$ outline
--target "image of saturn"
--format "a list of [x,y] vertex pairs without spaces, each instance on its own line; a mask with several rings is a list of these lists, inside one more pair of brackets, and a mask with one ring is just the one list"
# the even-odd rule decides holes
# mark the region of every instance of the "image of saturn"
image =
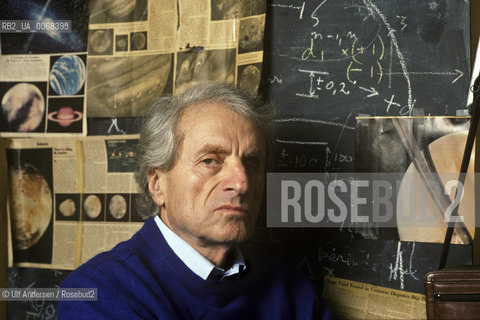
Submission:
[[7,83],[3,82],[0,85],[1,108],[0,115],[0,131],[5,132],[44,132],[45,126],[45,120],[46,99],[45,101],[47,83],[43,82],[22,83],[11,82]]
[[48,101],[47,132],[57,133],[81,133],[84,116],[83,107],[85,98],[81,97],[64,98],[56,97],[47,99]]
[[52,173],[52,149],[6,149],[10,191],[8,199],[14,262],[28,262],[51,263],[52,251],[52,228],[53,204]]

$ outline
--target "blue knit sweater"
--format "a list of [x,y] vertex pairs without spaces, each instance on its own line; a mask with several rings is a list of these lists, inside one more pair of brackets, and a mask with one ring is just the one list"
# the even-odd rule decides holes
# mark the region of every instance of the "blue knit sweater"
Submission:
[[98,255],[78,268],[62,284],[62,288],[98,288],[98,301],[60,301],[58,305],[58,319],[241,319],[328,319],[330,314],[323,300],[316,300],[313,288],[308,280],[300,274],[289,272],[279,264],[269,260],[264,256],[246,255],[247,269],[238,279],[216,282],[202,279],[190,270],[174,253],[167,244],[153,219],[149,218],[144,225],[130,240],[120,243],[110,251]]

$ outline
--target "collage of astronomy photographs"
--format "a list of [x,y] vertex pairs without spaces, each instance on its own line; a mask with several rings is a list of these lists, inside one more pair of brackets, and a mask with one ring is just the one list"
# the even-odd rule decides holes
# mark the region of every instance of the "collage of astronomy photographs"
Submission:
[[51,134],[88,135],[87,119],[100,119],[136,117],[151,100],[163,94],[176,94],[201,81],[208,80],[232,84],[255,93],[258,88],[262,66],[266,5],[264,0],[234,1],[204,0],[200,1],[184,1],[181,6],[172,0],[153,2],[145,0],[123,0],[121,6],[105,0],[77,0],[66,2],[54,0],[44,7],[33,0],[7,1],[0,3],[1,19],[20,20],[32,20],[41,18],[47,21],[71,21],[71,31],[51,30],[47,32],[36,32],[4,33],[0,38],[0,95],[1,103],[0,122],[0,136],[37,136],[41,134]]
[[[35,1],[21,0],[19,1],[2,1],[0,8],[2,19],[23,21],[43,19],[54,26],[55,21],[69,20],[71,28],[69,33],[52,28],[43,32],[30,32],[2,33],[1,38],[1,53],[0,92],[2,112],[0,114],[0,131],[20,135],[31,133],[82,134],[84,130],[86,112],[85,107],[87,51],[86,37],[88,30],[88,20],[84,20],[88,13],[88,2],[74,1],[66,3],[51,1],[47,7]],[[71,12],[79,13],[73,16]]]

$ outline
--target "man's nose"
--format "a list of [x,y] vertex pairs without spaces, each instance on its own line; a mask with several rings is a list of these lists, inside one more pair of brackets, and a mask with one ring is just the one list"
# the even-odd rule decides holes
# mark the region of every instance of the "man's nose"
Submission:
[[226,191],[234,191],[238,194],[243,194],[247,192],[248,188],[248,176],[247,171],[243,163],[239,160],[237,161],[232,161],[227,167],[226,177],[224,182]]

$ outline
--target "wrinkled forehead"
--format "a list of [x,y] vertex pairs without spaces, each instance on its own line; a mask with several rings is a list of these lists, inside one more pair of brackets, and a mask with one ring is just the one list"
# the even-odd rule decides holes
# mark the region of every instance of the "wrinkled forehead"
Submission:
[[[183,107],[183,109],[177,123],[177,128],[180,129],[179,133],[184,133],[189,130],[191,130],[193,126],[206,128],[210,125],[220,125],[231,122],[246,121],[252,128],[259,129],[255,122],[222,102],[212,101],[203,101]],[[260,129],[258,134],[262,134]]]
[[265,154],[266,143],[264,134],[257,124],[253,121],[222,103],[207,101],[188,106],[183,111],[178,121],[176,131],[181,145],[186,136],[190,139],[198,140],[198,142],[202,142],[202,137],[215,139],[215,135],[220,141],[224,136],[225,139],[232,138],[239,138],[243,143],[255,144],[255,147],[260,149]]

